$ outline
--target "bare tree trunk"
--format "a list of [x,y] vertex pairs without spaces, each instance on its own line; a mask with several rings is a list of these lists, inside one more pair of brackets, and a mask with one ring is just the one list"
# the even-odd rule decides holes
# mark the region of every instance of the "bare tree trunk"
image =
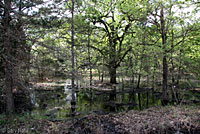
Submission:
[[6,99],[6,113],[8,114],[14,112],[14,101],[12,89],[13,87],[13,79],[12,75],[13,71],[12,58],[11,54],[12,50],[11,34],[10,23],[10,16],[11,4],[11,0],[4,0],[5,5],[4,12],[4,16],[3,20],[4,30],[3,42],[4,52],[5,56],[4,57],[5,77],[5,81]]

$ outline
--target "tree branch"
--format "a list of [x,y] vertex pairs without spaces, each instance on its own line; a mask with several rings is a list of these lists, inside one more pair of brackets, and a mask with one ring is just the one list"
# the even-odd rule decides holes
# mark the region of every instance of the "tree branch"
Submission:
[[102,50],[94,46],[90,45],[88,46],[96,50],[102,54],[103,56],[104,54]]
[[130,48],[126,50],[126,51],[121,58],[120,57],[115,67],[116,68],[120,66],[120,64],[128,53],[128,52],[132,50],[132,47],[128,47]]
[[98,22],[104,25],[105,29],[105,31],[108,35],[110,39],[111,37],[111,35],[109,31],[108,24],[104,21],[102,19],[98,19],[98,20],[94,22]]
[[4,3],[3,5],[2,1],[0,1],[0,8],[5,8]]
[[120,37],[119,36],[119,40],[118,38],[120,44],[118,53],[122,52],[121,51],[122,42],[123,42],[125,35],[130,27],[132,25],[130,23],[126,25],[123,35]]

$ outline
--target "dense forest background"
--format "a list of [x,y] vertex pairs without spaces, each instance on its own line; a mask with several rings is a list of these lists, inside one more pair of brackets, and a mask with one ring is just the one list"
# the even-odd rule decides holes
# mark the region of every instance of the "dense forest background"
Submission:
[[[71,104],[75,104],[75,88],[80,87],[88,88],[92,91],[92,87],[99,83],[103,83],[114,87],[118,84],[122,84],[121,88],[129,87],[138,89],[147,87],[153,89],[160,89],[162,94],[162,104],[167,105],[170,99],[174,100],[178,103],[179,88],[194,88],[200,86],[200,21],[199,14],[200,3],[196,0],[130,0],[68,0],[64,1],[60,0],[1,0],[0,3],[0,90],[0,111],[8,113],[18,111],[17,109],[29,107],[29,101],[32,88],[36,83],[43,82],[57,82],[62,80],[71,79],[72,93],[72,99]],[[23,101],[19,102],[19,96]]]

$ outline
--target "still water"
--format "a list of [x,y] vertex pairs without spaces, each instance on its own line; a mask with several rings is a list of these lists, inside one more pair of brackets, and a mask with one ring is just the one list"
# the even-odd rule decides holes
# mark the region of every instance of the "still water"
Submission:
[[[118,112],[130,110],[140,110],[157,105],[161,105],[160,92],[153,93],[151,89],[133,89],[135,90],[125,89],[121,90],[118,86],[113,92],[113,90],[109,91],[103,91],[95,89],[88,89],[86,88],[76,89],[75,98],[76,96],[76,116],[82,116],[86,114],[91,113],[103,114],[113,112]],[[35,91],[32,100],[34,104],[34,109],[31,114],[39,118],[58,119],[69,118],[71,115],[71,105],[72,93],[71,89],[70,84],[66,83],[66,85],[55,90],[41,90]]]

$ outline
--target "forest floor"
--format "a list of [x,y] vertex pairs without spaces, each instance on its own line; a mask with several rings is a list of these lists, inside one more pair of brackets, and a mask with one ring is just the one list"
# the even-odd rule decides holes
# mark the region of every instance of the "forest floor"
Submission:
[[181,106],[154,107],[141,111],[133,111],[133,110],[125,112],[117,113],[112,113],[104,115],[98,115],[94,113],[88,115],[83,117],[71,119],[61,120],[36,119],[35,119],[30,116],[25,116],[21,117],[15,116],[9,119],[5,116],[0,116],[0,133],[11,134],[72,134],[131,134],[190,134],[200,134],[200,106],[196,105],[191,106],[189,105],[183,105]]

